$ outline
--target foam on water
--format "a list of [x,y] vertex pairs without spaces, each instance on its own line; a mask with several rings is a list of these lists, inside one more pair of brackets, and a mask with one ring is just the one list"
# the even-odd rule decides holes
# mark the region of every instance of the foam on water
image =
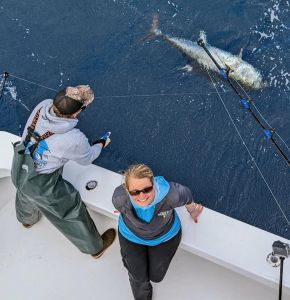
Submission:
[[4,91],[4,95],[8,95],[8,98],[10,95],[10,101],[7,103],[12,103],[13,101],[19,104],[23,107],[28,111],[30,112],[31,111],[23,101],[18,97],[17,98],[17,93],[16,86],[13,85],[11,81],[6,81],[6,83]]
[[285,68],[289,59],[288,52],[288,46],[285,42],[289,36],[289,32],[290,28],[286,25],[289,15],[289,2],[287,1],[283,3],[276,0],[269,1],[270,5],[264,13],[264,17],[261,18],[259,24],[256,25],[254,31],[258,36],[258,40],[261,44],[260,49],[254,48],[252,53],[259,52],[261,59],[261,65],[268,69],[267,80],[271,87],[282,89],[284,91],[289,91],[290,89],[289,83],[290,79],[290,73]]

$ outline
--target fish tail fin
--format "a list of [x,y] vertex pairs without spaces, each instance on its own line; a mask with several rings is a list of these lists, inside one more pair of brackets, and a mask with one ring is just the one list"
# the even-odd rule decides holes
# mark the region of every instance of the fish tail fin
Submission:
[[159,28],[159,14],[154,14],[152,18],[151,28],[149,32],[142,40],[143,41],[145,41],[153,39],[159,37],[157,36],[162,36],[162,33],[160,29]]
[[159,14],[157,13],[155,13],[152,18],[152,20],[150,32],[156,34],[156,35],[160,35],[161,33],[161,31],[159,29]]

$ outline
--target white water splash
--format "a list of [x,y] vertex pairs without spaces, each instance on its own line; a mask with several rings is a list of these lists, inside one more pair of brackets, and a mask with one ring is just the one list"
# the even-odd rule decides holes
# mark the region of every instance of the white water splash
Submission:
[[175,18],[180,11],[179,5],[171,1],[167,1],[168,5],[172,8],[174,9],[174,14],[173,12],[172,18]]
[[268,9],[270,17],[271,24],[272,22],[273,24],[274,20],[280,21],[277,14],[276,14],[279,10],[279,3],[276,3],[273,7],[273,9]]
[[11,81],[7,81],[5,86],[4,95],[10,95],[11,99],[22,106],[28,111],[30,112],[31,111],[20,98],[17,98],[17,93],[16,86],[13,86],[12,82]]
[[259,41],[263,40],[261,39],[265,39],[269,38],[274,39],[275,35],[275,33],[273,32],[268,35],[264,32],[255,31],[256,33],[260,35]]
[[[25,55],[28,57],[26,58],[30,58],[32,62],[44,65],[46,65],[45,58],[41,57],[41,55],[37,54],[39,53],[33,52],[30,54]],[[50,56],[49,58],[51,58]]]
[[283,2],[276,0],[269,1],[269,6],[264,13],[264,18],[260,19],[261,23],[257,25],[253,31],[258,35],[258,40],[261,45],[261,49],[253,49],[252,53],[260,53],[257,55],[259,63],[267,70],[268,70],[267,79],[269,86],[278,88],[284,91],[290,91],[289,81],[290,82],[289,70],[285,70],[289,66],[288,45],[285,41],[289,38],[289,29],[284,22],[288,22],[289,11],[289,1]]
[[64,74],[61,70],[60,75],[60,82],[59,86],[60,88],[63,84],[63,76]]

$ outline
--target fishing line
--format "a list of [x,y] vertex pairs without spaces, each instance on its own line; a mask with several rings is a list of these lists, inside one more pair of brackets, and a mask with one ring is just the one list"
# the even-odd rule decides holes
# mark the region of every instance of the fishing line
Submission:
[[13,77],[20,80],[33,84],[37,86],[45,88],[53,91],[57,92],[59,91],[52,88],[36,83],[23,78],[17,76],[9,73],[11,77]]
[[[190,92],[192,93],[165,93],[147,94],[141,94],[123,95],[100,96],[94,97],[99,99],[108,98],[119,98],[136,97],[145,97],[164,96],[181,96],[200,95],[207,95],[216,94],[216,92],[204,93],[194,92]],[[224,92],[222,93],[227,93],[230,91],[228,90]]]
[[[253,101],[251,100],[251,104],[255,109],[259,115],[265,123],[269,128],[273,128],[265,118],[259,110]],[[251,99],[248,93],[247,92],[243,87],[235,78],[231,78],[239,87],[242,91],[247,97],[249,99]],[[287,144],[281,136],[275,131],[275,135],[277,136],[287,149],[290,153],[290,149]],[[219,58],[220,62],[224,65],[226,65],[222,59],[221,59],[216,51],[214,51],[215,55]],[[210,45],[209,43],[206,44]]]
[[[247,92],[243,87],[235,78],[231,78],[238,86],[241,90],[247,97],[250,102],[250,103],[255,109],[259,115],[265,123],[269,128],[273,128],[265,118],[259,110],[255,104],[251,99],[251,98]],[[278,136],[278,137],[290,153],[290,149],[287,144],[279,134],[275,131],[275,135]],[[275,140],[274,143],[277,147],[279,151],[289,164],[289,161],[282,151],[281,152],[279,146],[275,144]],[[216,51],[214,51],[215,54],[219,59],[223,65],[226,65],[224,61],[221,59]],[[257,123],[260,123],[258,119],[255,119],[259,122]],[[260,125],[263,127],[264,127],[262,124]],[[239,95],[240,94],[237,94],[241,97],[243,97]],[[206,43],[209,45],[211,44]]]
[[[272,127],[269,123],[264,117],[256,106],[254,102],[252,100],[251,103],[258,113],[263,120],[266,124],[267,126],[268,124],[268,127],[272,128]],[[235,78],[232,78],[232,79],[239,87],[244,93],[247,97],[249,99],[251,99],[248,93],[247,92]]]
[[[164,96],[181,96],[200,95],[207,95],[216,94],[216,91],[212,91],[214,92],[203,93],[199,92],[183,93],[166,93],[146,94],[142,94],[122,95],[117,95],[99,96],[95,97],[96,99],[115,98],[119,98],[138,97],[145,97]],[[9,73],[9,76],[40,87],[48,89],[53,91],[58,92],[58,90],[54,89],[38,83],[25,79]],[[229,91],[231,90],[226,90],[222,92],[225,93],[231,92]]]
[[215,88],[221,102],[228,115],[230,120],[234,127],[239,137],[246,149],[251,159],[251,160],[254,164],[263,180],[271,194],[274,200],[280,211],[284,217],[288,225],[290,225],[290,222],[287,217],[280,205],[278,201],[268,183],[259,167],[256,162],[254,158],[246,144],[237,127],[228,109],[219,92],[213,79],[208,70],[209,69],[206,69],[210,79],[214,87]]
[[[4,71],[2,75],[2,79],[0,85],[0,100],[3,94],[6,83],[6,81],[10,74],[8,72]],[[9,101],[8,100],[8,105],[13,102],[13,99],[14,100],[23,106],[26,110],[30,112],[30,109],[23,103],[21,99],[16,99],[16,97],[14,98],[12,93],[13,93],[11,86],[7,86],[9,87],[6,87],[11,96],[12,100]]]
[[[231,78],[231,80],[233,80],[239,87],[247,97],[248,99],[252,99],[251,98],[247,92],[243,87],[235,78]],[[258,113],[263,120],[268,126],[268,127],[272,128],[272,127],[268,122],[263,116],[256,106],[254,102],[252,100],[251,103]],[[214,51],[215,54],[219,59],[223,65],[226,65],[224,61],[222,60],[216,51]],[[208,42],[207,44],[212,47]],[[282,141],[284,142],[283,139]],[[288,146],[287,148],[289,149]]]
[[[260,116],[263,120],[268,126],[269,128],[273,128],[261,113],[253,101],[251,103]],[[249,100],[250,98],[250,97],[246,91],[240,84],[236,79],[232,78],[235,82],[245,94],[248,98]],[[279,134],[275,131],[275,135],[278,136],[281,141],[290,153],[290,149],[287,144]]]
[[235,85],[234,85],[232,80],[229,75],[231,70],[225,63],[223,67],[220,66],[206,46],[205,42],[201,37],[197,42],[198,45],[203,48],[205,52],[206,52],[218,69],[220,73],[227,81],[232,88],[239,97],[242,104],[251,114],[257,122],[262,128],[264,133],[266,136],[268,140],[270,140],[287,163],[289,167],[290,165],[290,161],[279,145],[277,143],[273,136],[275,133],[275,131],[272,127],[268,128],[265,126],[263,124],[252,109],[252,102],[253,102],[250,98],[246,99],[245,98],[239,91]]

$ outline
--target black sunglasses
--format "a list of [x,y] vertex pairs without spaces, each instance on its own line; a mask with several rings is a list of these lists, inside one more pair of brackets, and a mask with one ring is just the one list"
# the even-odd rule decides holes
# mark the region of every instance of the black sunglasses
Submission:
[[136,190],[128,191],[131,196],[137,196],[141,194],[141,193],[146,194],[150,193],[153,189],[153,184],[152,186],[144,188],[145,189],[140,190]]

